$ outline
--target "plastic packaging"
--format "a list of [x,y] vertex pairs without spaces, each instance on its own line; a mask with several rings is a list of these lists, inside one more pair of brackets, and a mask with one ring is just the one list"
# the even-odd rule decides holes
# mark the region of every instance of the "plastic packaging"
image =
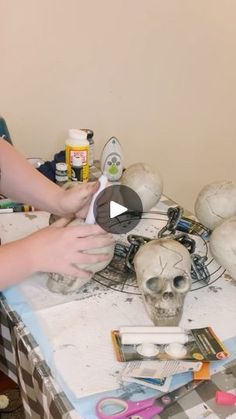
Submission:
[[82,182],[83,180],[83,163],[81,158],[74,155],[72,159],[71,174],[71,180],[74,181],[78,181]]
[[56,162],[56,170],[55,177],[56,183],[60,186],[61,186],[67,182],[68,180],[67,168],[67,164],[62,162],[58,162],[57,164]]
[[89,156],[89,143],[87,139],[87,135],[85,131],[81,130],[73,129],[69,129],[69,137],[66,141],[65,146],[66,161],[68,169],[68,176],[70,180],[72,176],[72,161],[74,156],[81,158],[83,166],[83,181],[88,181],[89,173],[89,166],[88,162]]

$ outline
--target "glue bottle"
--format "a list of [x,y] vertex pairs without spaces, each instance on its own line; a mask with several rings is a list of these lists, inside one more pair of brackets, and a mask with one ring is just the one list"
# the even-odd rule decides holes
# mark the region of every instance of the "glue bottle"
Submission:
[[72,161],[74,156],[82,160],[83,169],[83,173],[82,180],[84,181],[88,181],[89,173],[89,143],[87,139],[87,133],[82,130],[73,129],[69,129],[69,137],[66,141],[65,146],[66,161],[68,169],[68,176],[70,180],[72,176]]

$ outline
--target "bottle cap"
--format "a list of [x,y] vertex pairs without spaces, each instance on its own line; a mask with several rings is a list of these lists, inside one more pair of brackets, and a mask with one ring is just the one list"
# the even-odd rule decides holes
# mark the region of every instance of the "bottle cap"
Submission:
[[82,129],[85,133],[86,131],[87,137],[87,139],[89,139],[93,138],[94,134],[94,132],[90,129]]
[[72,139],[83,140],[87,140],[87,133],[85,131],[76,129],[69,129],[69,137]]
[[56,170],[61,171],[67,171],[67,164],[63,162],[59,162],[57,163],[56,164]]
[[72,161],[72,166],[76,167],[80,167],[83,166],[83,162],[81,158],[74,155],[73,154]]
[[216,403],[220,404],[221,405],[232,405],[236,404],[236,395],[233,394],[228,392],[218,391],[217,391],[215,395],[215,399]]

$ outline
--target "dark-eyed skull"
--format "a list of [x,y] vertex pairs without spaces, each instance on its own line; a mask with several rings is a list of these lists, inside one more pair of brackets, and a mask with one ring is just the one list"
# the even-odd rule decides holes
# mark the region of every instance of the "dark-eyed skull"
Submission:
[[174,326],[178,325],[182,316],[184,301],[186,294],[190,290],[192,281],[191,278],[191,258],[187,249],[177,241],[169,238],[163,238],[152,240],[141,247],[134,258],[134,265],[137,277],[138,285],[142,294],[146,309],[149,316],[155,325],[160,326]]

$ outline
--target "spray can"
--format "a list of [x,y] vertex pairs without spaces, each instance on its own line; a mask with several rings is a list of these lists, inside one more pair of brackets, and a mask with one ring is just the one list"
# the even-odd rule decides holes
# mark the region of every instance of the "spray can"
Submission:
[[81,158],[74,155],[72,159],[71,173],[71,180],[74,181],[78,181],[82,182],[83,180],[83,163]]
[[82,181],[88,181],[89,173],[89,143],[87,139],[87,133],[82,130],[73,129],[69,129],[69,137],[66,141],[65,146],[66,161],[68,169],[68,176],[70,180],[72,176],[72,162],[74,155],[82,160],[83,170],[83,176]]
[[87,139],[89,143],[89,167],[93,166],[94,162],[94,140],[93,135],[94,137],[94,132],[90,129],[83,129],[83,131],[85,131],[87,135]]
[[68,180],[67,168],[67,164],[63,162],[60,162],[56,163],[56,168],[55,177],[56,183],[60,186],[61,186],[67,182]]

